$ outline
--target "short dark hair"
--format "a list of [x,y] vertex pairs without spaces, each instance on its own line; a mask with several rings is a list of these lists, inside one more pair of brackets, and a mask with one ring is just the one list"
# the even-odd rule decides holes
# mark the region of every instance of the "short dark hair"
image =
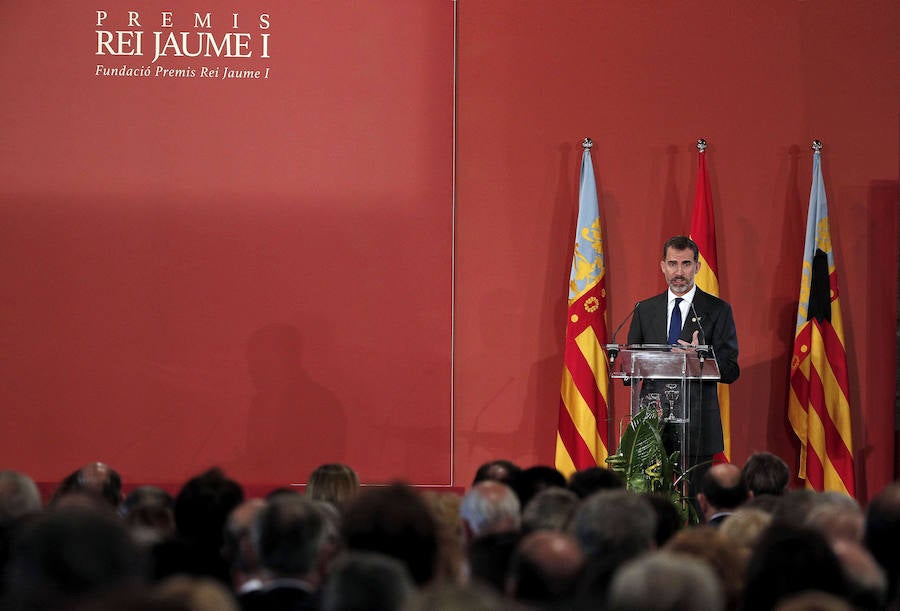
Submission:
[[252,528],[252,534],[261,565],[279,576],[295,576],[304,575],[316,568],[322,549],[335,533],[330,533],[328,521],[318,501],[311,500],[299,495],[293,496],[284,495],[268,502],[256,515]]
[[185,483],[176,497],[174,508],[174,516],[178,533],[186,539],[208,545],[217,550],[222,546],[224,527],[230,512],[244,500],[243,488],[237,482],[227,477],[221,469],[213,468],[192,478]]
[[699,248],[696,243],[687,236],[679,235],[671,238],[664,244],[662,252],[662,260],[666,259],[668,249],[681,250],[690,249],[693,253],[693,258],[695,262],[699,260]]
[[783,495],[790,481],[790,471],[788,465],[780,457],[768,452],[756,452],[749,457],[742,468],[742,478],[748,490],[756,496],[764,494],[770,494],[778,496]]
[[409,485],[402,483],[394,483],[387,486],[366,489],[346,507],[341,523],[341,534],[347,549],[382,553],[395,558],[405,564],[416,584],[421,585],[428,582],[434,577],[437,566],[438,540],[437,525],[424,499]]

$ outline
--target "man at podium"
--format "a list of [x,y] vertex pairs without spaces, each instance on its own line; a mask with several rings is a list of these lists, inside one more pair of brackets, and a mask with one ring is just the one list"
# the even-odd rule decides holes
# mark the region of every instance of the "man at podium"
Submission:
[[[711,357],[717,360],[721,383],[733,383],[739,376],[737,335],[731,307],[728,303],[697,288],[693,279],[701,267],[698,245],[686,236],[675,236],[665,243],[660,267],[668,287],[667,291],[638,303],[635,308],[627,339],[629,344],[709,345],[712,349]],[[700,402],[689,406],[689,443],[687,465],[698,465],[712,460],[713,456],[724,448],[716,381],[695,382],[697,390],[690,393],[693,402]],[[647,392],[656,380],[646,380],[641,393]],[[699,481],[699,473],[692,473],[691,481]]]

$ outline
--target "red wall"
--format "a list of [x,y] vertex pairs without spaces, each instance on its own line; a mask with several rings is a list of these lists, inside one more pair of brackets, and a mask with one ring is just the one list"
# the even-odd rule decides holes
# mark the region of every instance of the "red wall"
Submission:
[[[325,460],[347,460],[370,482],[400,476],[421,484],[466,485],[480,462],[502,456],[526,465],[552,462],[581,139],[592,136],[605,236],[612,324],[622,319],[636,300],[663,289],[656,262],[663,239],[688,230],[696,169],[696,138],[706,138],[716,215],[722,295],[734,305],[744,374],[732,387],[735,461],[766,448],[796,464],[796,448],[785,419],[788,362],[798,293],[813,138],[820,138],[847,334],[859,494],[865,499],[893,478],[893,423],[898,235],[898,131],[900,7],[894,2],[652,3],[614,3],[589,0],[413,0],[385,3],[241,0],[222,12],[239,12],[253,33],[258,13],[271,13],[271,59],[243,61],[273,70],[268,82],[179,80],[129,82],[94,77],[95,12],[114,9],[84,2],[14,3],[0,7],[3,138],[0,142],[0,384],[6,425],[0,428],[0,465],[54,481],[87,460],[110,461],[129,480],[175,481],[217,462],[248,483],[303,481],[310,467]],[[455,178],[453,169],[453,10],[457,10]],[[142,1],[140,12],[192,13],[195,7]],[[615,390],[614,416],[623,415],[626,395]],[[269,441],[253,449],[247,437]]]
[[[716,215],[721,293],[734,307],[740,344],[742,376],[732,387],[734,461],[742,462],[753,450],[774,450],[796,467],[798,452],[786,421],[787,379],[799,287],[814,138],[824,141],[823,162],[847,338],[859,494],[865,499],[893,478],[894,381],[898,242],[898,131],[900,7],[894,2],[651,3],[526,0],[461,1],[459,5],[456,341],[457,474],[469,478],[480,462],[500,455],[524,464],[552,462],[564,333],[566,285],[572,245],[582,137],[591,136],[604,233],[611,325],[625,317],[635,301],[665,288],[657,263],[664,239],[688,231],[697,167],[695,140],[705,137]],[[613,399],[617,417],[627,411],[627,396],[618,388]]]
[[[453,9],[448,3],[302,2],[243,0],[212,10],[202,3],[142,2],[130,6],[139,13],[138,29],[118,3],[78,2],[5,3],[0,9],[3,142],[0,160],[0,298],[3,333],[0,378],[5,423],[0,429],[0,464],[53,482],[86,461],[103,460],[117,468],[128,481],[177,482],[215,463],[249,484],[302,482],[320,462],[342,460],[355,465],[366,482],[402,475],[423,484],[451,483],[451,304]],[[164,32],[165,11],[172,11],[173,31],[195,35],[194,12],[211,13],[211,31],[220,39],[234,31],[232,14],[251,39],[251,58],[166,57],[153,62],[153,31]],[[97,56],[97,30],[145,31],[143,56]],[[157,66],[200,71],[204,67],[270,70],[269,79],[233,80],[155,76]],[[98,77],[100,65],[150,67],[150,77]],[[269,34],[269,58],[262,57],[262,34]],[[97,28],[97,10],[110,14]]]

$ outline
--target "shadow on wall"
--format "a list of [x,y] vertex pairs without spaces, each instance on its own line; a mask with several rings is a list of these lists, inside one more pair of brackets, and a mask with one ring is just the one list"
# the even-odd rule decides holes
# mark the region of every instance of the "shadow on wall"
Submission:
[[249,410],[246,434],[246,453],[238,468],[253,474],[254,479],[287,483],[305,482],[308,476],[318,465],[328,462],[340,462],[346,454],[346,415],[336,396],[328,389],[315,382],[301,366],[302,342],[299,331],[291,324],[273,323],[259,329],[251,335],[247,345],[248,370],[254,390]]

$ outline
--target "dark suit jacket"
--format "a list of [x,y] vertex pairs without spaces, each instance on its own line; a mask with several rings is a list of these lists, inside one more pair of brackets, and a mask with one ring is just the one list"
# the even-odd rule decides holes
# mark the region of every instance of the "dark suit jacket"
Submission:
[[[731,306],[723,300],[702,291],[698,287],[693,298],[693,307],[700,320],[698,324],[693,311],[689,312],[682,329],[681,339],[690,342],[694,331],[700,331],[699,342],[712,346],[718,365],[722,383],[731,383],[739,377],[737,336]],[[691,406],[689,429],[690,433],[690,453],[692,457],[709,457],[724,449],[716,382],[702,382],[702,393],[698,392],[700,384],[691,390],[691,396],[702,395],[698,418],[696,405]],[[667,291],[638,303],[635,309],[628,335],[628,344],[666,344],[668,339],[667,316]]]

